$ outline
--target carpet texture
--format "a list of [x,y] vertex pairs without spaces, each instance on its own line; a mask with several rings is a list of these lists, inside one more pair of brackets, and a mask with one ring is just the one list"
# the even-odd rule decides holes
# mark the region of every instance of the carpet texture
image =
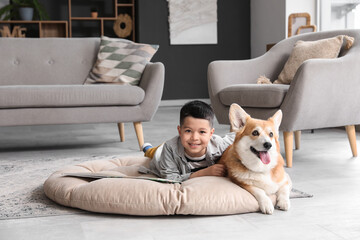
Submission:
[[[55,203],[47,198],[43,190],[43,183],[52,173],[68,165],[75,165],[87,161],[102,159],[115,159],[122,156],[91,156],[91,157],[51,159],[51,158],[24,160],[0,160],[0,184],[1,188],[0,195],[0,219],[7,219],[50,216],[74,214],[84,214],[89,212],[78,209],[64,207]],[[303,198],[312,197],[312,195],[293,189],[290,196],[292,198]]]

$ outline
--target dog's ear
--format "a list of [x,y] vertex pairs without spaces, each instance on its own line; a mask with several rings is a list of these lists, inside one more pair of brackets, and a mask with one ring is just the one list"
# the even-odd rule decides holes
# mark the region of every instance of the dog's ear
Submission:
[[230,106],[229,117],[232,131],[238,131],[242,129],[245,125],[247,120],[250,116],[237,104],[234,103]]
[[271,121],[273,121],[276,129],[279,129],[280,123],[281,125],[282,116],[282,112],[283,111],[279,110],[270,118],[268,119]]

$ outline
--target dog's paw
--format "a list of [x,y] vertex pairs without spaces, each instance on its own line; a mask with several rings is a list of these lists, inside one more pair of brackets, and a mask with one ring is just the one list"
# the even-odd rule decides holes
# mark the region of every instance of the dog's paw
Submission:
[[274,211],[274,207],[272,201],[271,202],[270,198],[265,198],[260,201],[259,202],[260,209],[262,213],[267,214],[272,214]]
[[290,209],[290,199],[286,198],[281,198],[279,199],[278,200],[276,206],[276,208],[282,210],[286,211]]

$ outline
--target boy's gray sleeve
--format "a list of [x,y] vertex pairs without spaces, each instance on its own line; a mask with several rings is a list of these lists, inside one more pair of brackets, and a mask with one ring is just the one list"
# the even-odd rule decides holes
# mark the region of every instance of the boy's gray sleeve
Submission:
[[232,132],[228,133],[224,136],[226,137],[223,137],[224,145],[225,143],[226,149],[229,145],[233,144],[235,137],[235,132]]
[[173,150],[169,145],[165,143],[160,157],[156,165],[156,167],[160,175],[160,177],[168,179],[180,181],[184,181],[188,179],[190,177],[191,173],[183,174],[180,172],[178,164],[176,161],[176,156],[174,156],[174,154]]

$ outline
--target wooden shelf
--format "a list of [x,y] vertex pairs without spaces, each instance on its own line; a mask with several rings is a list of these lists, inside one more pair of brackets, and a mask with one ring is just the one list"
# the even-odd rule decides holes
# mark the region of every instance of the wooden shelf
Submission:
[[68,22],[66,21],[28,21],[14,20],[11,20],[7,21],[0,21],[0,27],[7,25],[11,27],[18,26],[25,27],[28,25],[32,25],[38,28],[38,37],[42,38],[47,37],[68,37]]
[[126,4],[122,3],[124,4],[119,3],[115,4],[119,7],[133,7],[133,4],[132,3]]
[[131,27],[132,30],[129,37],[125,37],[133,41],[135,41],[135,0],[129,0],[125,1],[119,0],[113,0],[114,4],[113,6],[114,10],[114,17],[101,17],[101,16],[94,18],[90,17],[90,11],[89,13],[89,17],[80,17],[72,16],[72,0],[68,0],[69,20],[69,36],[72,37],[73,35],[73,21],[99,21],[100,23],[100,35],[103,36],[105,31],[105,21],[112,21],[116,22],[118,16],[125,13],[129,15],[131,17],[132,23]]
[[[115,35],[119,35],[124,33],[124,27],[123,29],[124,22],[131,22],[131,28],[125,30],[126,38],[135,42],[135,0],[113,0],[113,16],[107,17],[103,17],[99,16],[95,18],[90,16],[90,11],[88,17],[80,17],[72,16],[72,0],[68,0],[69,21],[22,21],[18,20],[0,21],[0,29],[7,25],[11,35],[14,28],[18,26],[21,28],[26,28],[29,32],[21,31],[28,37],[38,37],[42,38],[49,37],[72,37],[73,33],[72,24],[73,21],[86,22],[94,22],[89,25],[99,29],[99,35],[101,36],[105,35],[105,32]],[[127,15],[125,19],[118,20],[119,14],[126,14],[130,16],[130,20]],[[115,30],[111,26],[111,21],[118,24]],[[130,31],[130,35],[128,36],[126,30]],[[112,32],[108,32],[110,28]],[[129,26],[126,23],[125,26]]]
[[81,20],[85,21],[89,21],[94,20],[94,21],[98,20],[102,21],[100,20],[111,20],[113,21],[117,19],[114,17],[99,17],[95,18],[91,17],[72,17],[72,20],[77,20],[81,21]]

